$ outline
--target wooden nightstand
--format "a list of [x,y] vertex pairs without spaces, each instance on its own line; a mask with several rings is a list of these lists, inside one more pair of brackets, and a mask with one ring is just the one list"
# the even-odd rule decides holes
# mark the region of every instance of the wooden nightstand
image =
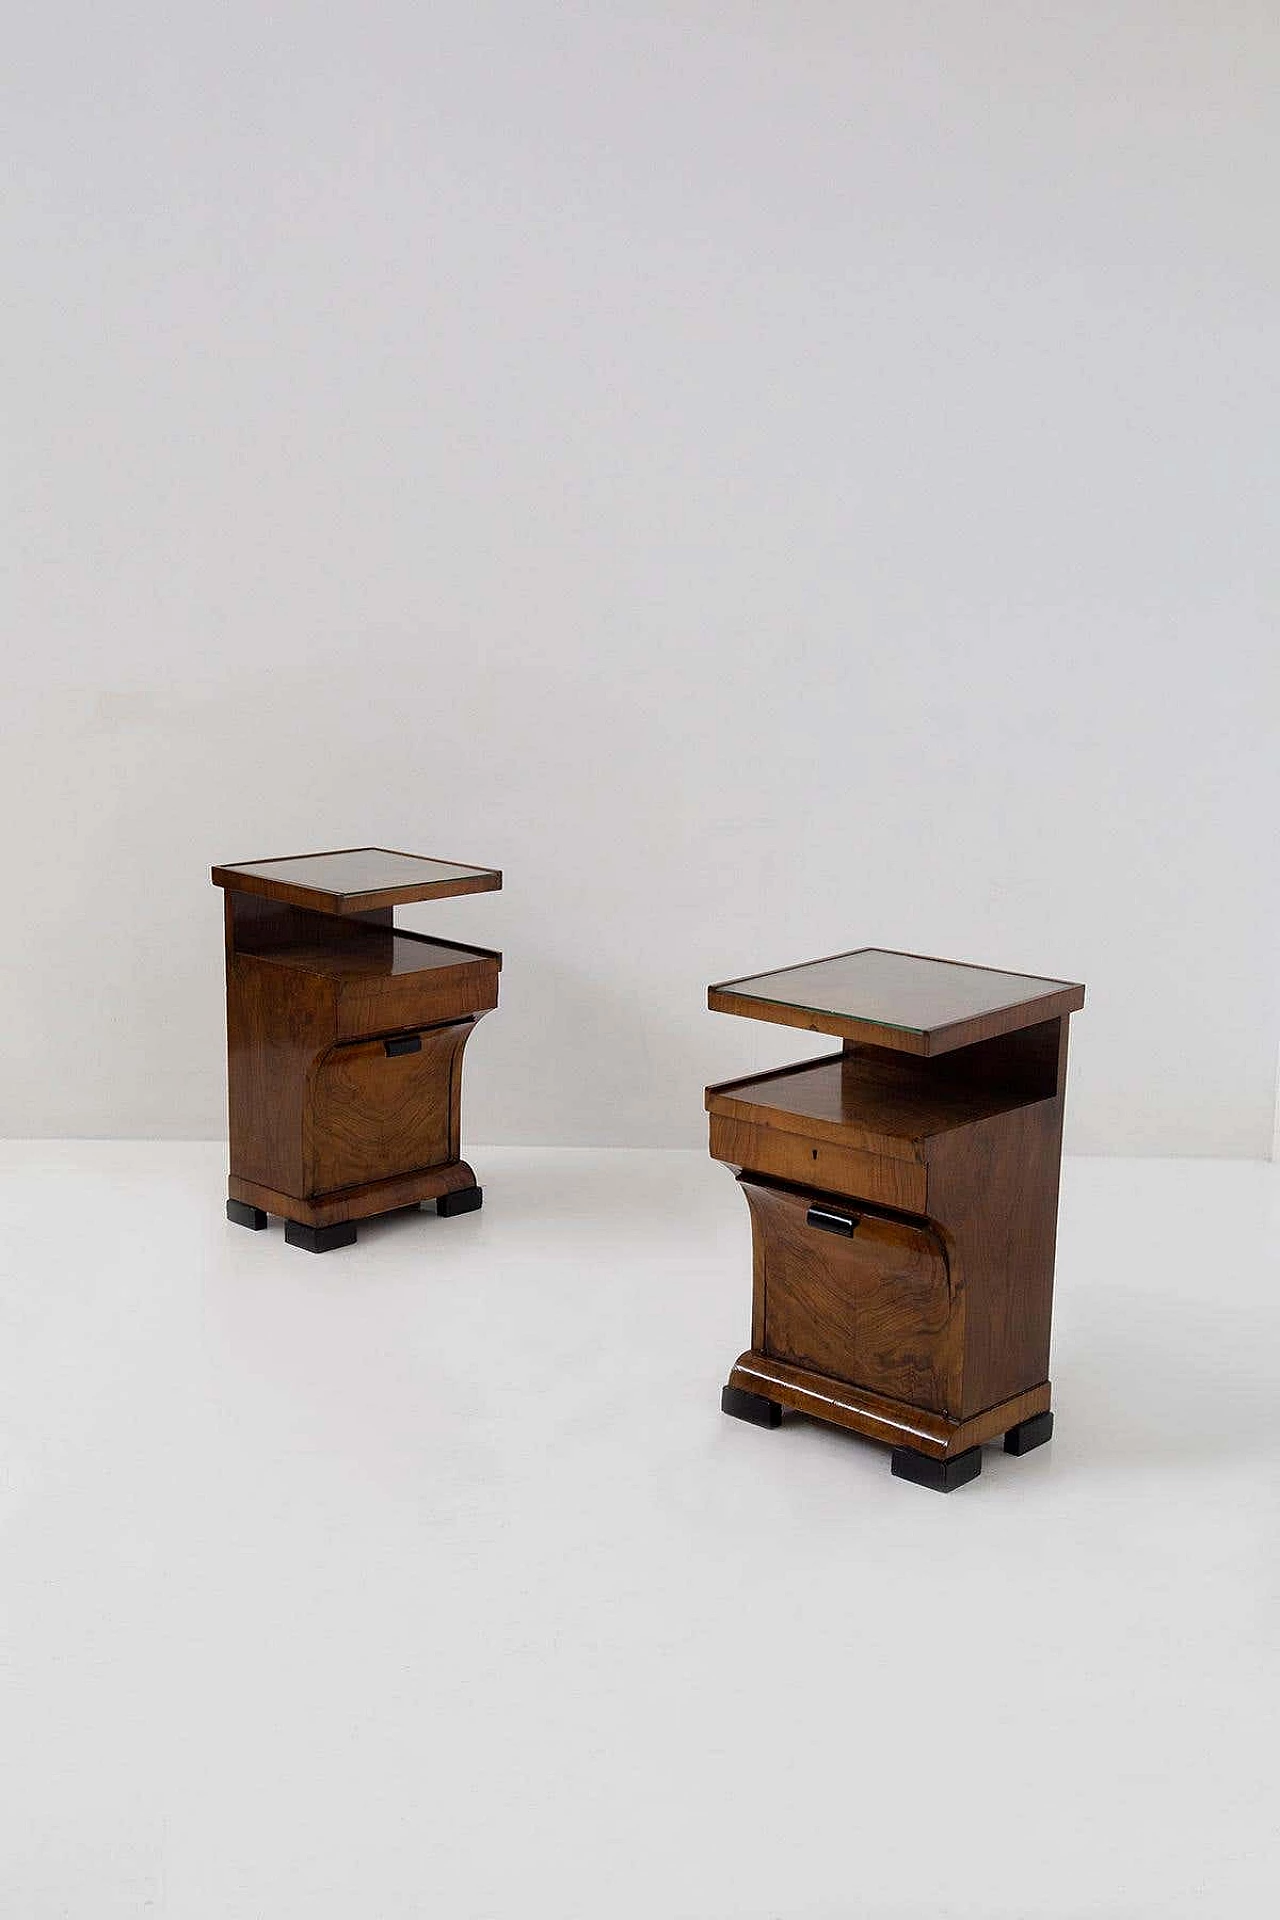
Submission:
[[864,950],[711,987],[710,1008],[841,1037],[840,1053],[707,1089],[711,1155],[736,1167],[753,1218],[754,1288],[751,1347],[736,1362],[722,1396],[723,1411],[763,1426],[777,1426],[785,1406],[892,1444],[894,1474],[948,1492],[979,1474],[982,1444],[1003,1434],[1006,1451],[1023,1454],[1052,1433],[1048,1358],[1069,1015],[1085,1001],[1081,985],[877,949]]
[[441,1215],[475,1210],[483,1200],[471,1168],[459,1157],[462,1051],[479,1018],[497,1004],[501,955],[394,928],[395,905],[500,888],[502,873],[372,847],[213,867],[212,882],[225,890],[230,1158],[227,1218],[259,1230],[270,1212],[285,1217],[287,1241],[317,1253],[355,1241],[359,1219],[433,1200]]

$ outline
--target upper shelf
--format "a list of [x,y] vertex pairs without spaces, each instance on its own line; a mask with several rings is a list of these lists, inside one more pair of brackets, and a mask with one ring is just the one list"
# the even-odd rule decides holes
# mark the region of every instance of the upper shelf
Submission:
[[708,1087],[705,1104],[711,1113],[893,1158],[922,1160],[930,1138],[1034,1104],[1038,1098],[990,1084],[967,1084],[911,1059],[882,1052],[877,1056],[861,1053],[837,1055]]
[[921,1056],[932,1056],[1070,1013],[1084,1004],[1084,987],[1075,983],[1024,975],[904,953],[868,948],[765,974],[720,983],[708,989],[709,1008],[866,1042]]
[[353,915],[403,904],[502,888],[501,871],[457,864],[386,849],[366,847],[213,867],[212,880],[217,886],[332,915]]
[[316,915],[309,924],[300,920],[278,927],[246,928],[237,943],[237,952],[263,961],[341,980],[378,979],[445,971],[478,964],[500,969],[502,955],[492,950],[471,948],[397,928],[368,925],[355,920],[340,921]]

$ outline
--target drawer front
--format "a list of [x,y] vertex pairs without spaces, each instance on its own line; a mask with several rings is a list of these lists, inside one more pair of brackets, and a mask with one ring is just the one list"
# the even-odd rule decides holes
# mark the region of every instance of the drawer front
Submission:
[[908,1211],[923,1212],[926,1198],[927,1169],[923,1164],[881,1156],[713,1113],[710,1119],[710,1152],[712,1157],[748,1171],[858,1197]]
[[424,1027],[492,1009],[498,1005],[498,962],[487,958],[454,967],[368,977],[346,977],[339,983],[336,1008],[339,1039],[355,1039],[401,1027]]
[[780,1360],[927,1409],[946,1413],[953,1334],[948,1266],[941,1241],[929,1227],[891,1219],[830,1196],[756,1184],[742,1180],[751,1209],[765,1353]]
[[471,1029],[471,1021],[418,1033],[337,1046],[321,1058],[312,1082],[310,1132],[311,1193],[318,1195],[429,1167],[457,1158],[454,1087],[462,1047]]

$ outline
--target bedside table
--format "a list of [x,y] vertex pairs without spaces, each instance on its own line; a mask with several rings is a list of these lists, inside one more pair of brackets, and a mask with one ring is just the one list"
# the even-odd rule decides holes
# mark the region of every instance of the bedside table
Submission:
[[1006,1450],[1021,1454],[1049,1439],[1053,1422],[1048,1365],[1069,1015],[1085,1001],[1082,985],[879,949],[867,949],[711,987],[710,1008],[840,1037],[841,1052],[707,1089],[711,1155],[735,1167],[751,1212],[755,1258],[751,1347],[735,1363],[721,1399],[724,1412],[772,1428],[788,1407],[891,1444],[895,1475],[947,1492],[980,1473],[983,1443],[1003,1435]]
[[284,1217],[288,1242],[318,1253],[355,1241],[358,1220],[431,1200],[443,1215],[479,1209],[483,1195],[459,1150],[462,1052],[478,1020],[497,1003],[501,955],[394,928],[395,905],[501,888],[502,873],[373,847],[213,867],[211,880],[225,891],[230,1159],[228,1219],[261,1230],[271,1213]]

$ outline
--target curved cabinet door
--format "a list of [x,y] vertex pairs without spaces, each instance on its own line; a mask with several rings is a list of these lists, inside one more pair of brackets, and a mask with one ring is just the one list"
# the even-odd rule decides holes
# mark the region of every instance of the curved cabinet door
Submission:
[[948,1266],[941,1240],[932,1229],[869,1211],[859,1202],[742,1180],[752,1214],[758,1301],[763,1307],[763,1351],[775,1359],[924,1408],[946,1413],[952,1305]]
[[319,1195],[434,1166],[457,1158],[457,1082],[462,1048],[473,1024],[470,1019],[450,1026],[335,1046],[319,1061],[312,1080],[310,1134],[311,1193]]

